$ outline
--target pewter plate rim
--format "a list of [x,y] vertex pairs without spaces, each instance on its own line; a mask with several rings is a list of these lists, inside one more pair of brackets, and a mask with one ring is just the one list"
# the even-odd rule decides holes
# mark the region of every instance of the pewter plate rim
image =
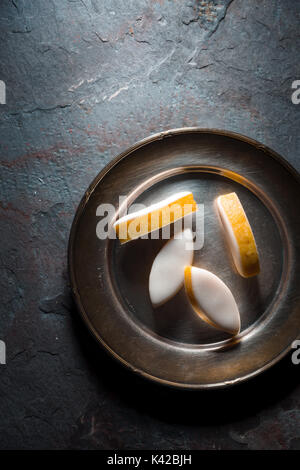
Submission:
[[107,165],[102,170],[93,181],[85,193],[77,209],[70,232],[68,251],[68,265],[72,291],[76,303],[80,314],[86,325],[97,341],[117,360],[136,373],[146,378],[156,382],[178,388],[193,389],[203,389],[224,388],[247,380],[259,374],[268,369],[276,363],[291,350],[291,345],[283,350],[270,361],[262,367],[255,370],[251,373],[231,380],[221,382],[200,384],[175,382],[158,377],[136,367],[132,364],[124,359],[111,348],[103,339],[90,320],[88,315],[83,306],[80,293],[78,289],[75,273],[74,244],[79,220],[95,189],[107,173],[113,170],[114,166],[141,147],[145,146],[152,142],[162,140],[176,135],[183,134],[189,135],[194,133],[207,134],[214,134],[229,137],[249,144],[257,149],[261,150],[276,160],[296,179],[298,184],[300,183],[300,177],[297,171],[282,157],[277,153],[268,147],[246,136],[229,131],[216,129],[192,127],[190,128],[182,128],[169,130],[152,135],[136,143],[117,156]]

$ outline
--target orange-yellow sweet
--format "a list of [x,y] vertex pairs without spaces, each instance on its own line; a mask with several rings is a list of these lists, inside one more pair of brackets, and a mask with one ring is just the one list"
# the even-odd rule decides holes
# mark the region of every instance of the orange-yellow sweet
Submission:
[[240,275],[244,277],[249,277],[257,275],[260,271],[259,256],[254,236],[250,225],[242,205],[236,193],[235,192],[220,196],[217,199],[217,206],[219,213],[225,232],[235,265]]
[[155,231],[180,219],[188,215],[197,210],[197,205],[193,197],[192,192],[179,192],[157,203],[151,205],[144,209],[127,215],[117,220],[114,224],[114,228],[122,244],[141,237],[151,232]]

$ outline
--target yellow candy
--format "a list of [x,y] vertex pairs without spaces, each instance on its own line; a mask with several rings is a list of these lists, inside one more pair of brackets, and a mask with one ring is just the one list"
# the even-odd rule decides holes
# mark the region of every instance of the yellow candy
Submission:
[[122,244],[141,237],[149,233],[159,229],[176,221],[197,210],[197,205],[191,192],[180,192],[148,207],[139,211],[127,215],[117,220],[114,224],[114,228]]
[[233,259],[238,272],[242,277],[249,277],[257,275],[260,271],[259,258],[256,244],[253,233],[248,220],[238,196],[234,192],[229,194],[220,196],[217,199],[217,206],[224,229],[227,236]]

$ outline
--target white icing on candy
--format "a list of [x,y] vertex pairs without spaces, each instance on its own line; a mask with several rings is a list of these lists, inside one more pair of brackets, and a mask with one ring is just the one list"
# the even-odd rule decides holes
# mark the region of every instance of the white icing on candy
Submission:
[[193,261],[193,249],[190,249],[193,241],[193,235],[191,229],[187,229],[175,236],[181,238],[173,238],[166,243],[155,258],[151,270],[149,280],[149,292],[151,301],[154,307],[158,307],[173,297],[180,289],[184,282],[184,270],[185,266],[191,265]]

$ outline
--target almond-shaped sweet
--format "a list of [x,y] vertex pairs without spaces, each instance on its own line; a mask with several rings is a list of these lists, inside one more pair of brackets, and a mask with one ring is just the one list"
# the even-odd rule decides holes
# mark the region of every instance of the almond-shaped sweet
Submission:
[[196,211],[197,209],[197,205],[193,197],[192,192],[186,191],[181,191],[183,192],[176,193],[163,200],[149,206],[144,209],[125,215],[116,221],[113,226],[122,244],[141,237],[149,233],[153,232],[174,222]]
[[185,269],[185,286],[188,297],[196,313],[205,321],[211,325],[232,335],[237,335],[240,330],[240,317],[238,307],[231,291],[221,279],[209,271],[188,265]]
[[184,268],[192,263],[193,259],[193,235],[191,229],[185,229],[167,242],[159,252],[153,262],[149,278],[149,293],[151,301],[154,307],[157,307],[163,304],[173,297],[180,289],[183,285],[184,281]]
[[220,196],[217,199],[217,206],[222,223],[235,265],[237,270],[242,277],[249,277],[257,275],[260,271],[259,257],[255,240],[250,224],[242,205],[236,193],[235,192]]

